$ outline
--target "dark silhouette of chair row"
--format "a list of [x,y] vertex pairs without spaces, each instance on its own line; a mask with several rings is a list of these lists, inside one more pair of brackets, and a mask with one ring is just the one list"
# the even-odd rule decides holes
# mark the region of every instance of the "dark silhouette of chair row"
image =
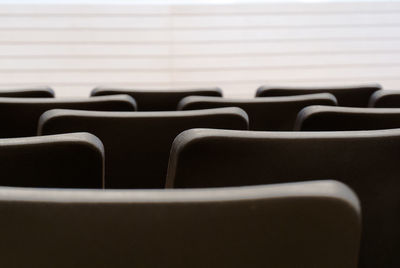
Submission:
[[204,96],[223,97],[221,88],[190,89],[174,90],[152,90],[130,89],[123,89],[103,87],[98,87],[93,89],[90,96],[103,96],[119,94],[126,94],[130,96],[136,100],[138,104],[138,109],[141,111],[171,111],[175,110],[180,100],[188,96]]
[[[399,247],[400,232],[397,227],[400,223],[398,186],[400,149],[400,107],[400,95],[397,91],[389,92],[374,84],[355,87],[329,88],[293,88],[263,87],[258,90],[255,99],[225,99],[220,89],[160,91],[96,88],[88,98],[66,99],[29,95],[29,90],[13,90],[13,97],[0,97],[2,127],[0,131],[0,214],[7,219],[0,230],[4,243],[0,248],[8,256],[22,252],[26,258],[0,258],[0,266],[19,267],[34,263],[38,267],[124,267],[128,266],[151,267],[262,267],[357,267],[400,267]],[[21,228],[22,220],[28,222],[28,227]],[[46,189],[42,188],[81,188],[77,189]]]
[[337,105],[336,99],[333,95],[326,93],[322,93],[320,94],[312,94],[297,96],[266,98],[255,98],[246,100],[209,97],[195,96],[190,96],[181,100],[178,105],[178,110],[188,110],[207,109],[225,107],[239,107],[245,110],[249,117],[250,130],[292,130],[298,113],[299,111],[308,106],[317,104],[322,105]]
[[361,85],[342,87],[292,87],[266,86],[262,86],[257,89],[256,93],[256,97],[266,97],[287,96],[300,95],[318,93],[329,93],[333,94],[336,98],[339,106],[362,107],[366,107],[368,104],[372,94],[382,89],[382,87],[378,84],[364,84],[366,85]]
[[64,98],[12,98],[0,97],[0,119],[1,125],[0,134],[0,138],[24,137],[31,136],[35,136],[37,132],[37,126],[39,118],[42,114],[48,110],[59,108],[70,109],[108,111],[136,111],[136,104],[133,98],[127,95],[113,95],[115,96],[110,96],[91,98],[78,98],[72,99]]
[[[368,101],[370,107],[400,107],[400,92],[381,90],[379,85],[371,84],[362,86],[327,88],[313,88],[309,89],[301,88],[260,87],[257,91],[256,98],[246,99],[231,99],[222,97],[222,92],[219,88],[176,90],[172,91],[152,90],[148,91],[144,90],[104,88],[99,87],[93,90],[91,95],[100,97],[84,99],[62,99],[46,98],[46,100],[29,98],[27,97],[40,97],[39,92],[43,93],[42,97],[49,97],[54,96],[53,91],[47,87],[29,90],[25,89],[0,92],[0,111],[7,110],[7,114],[4,118],[0,118],[4,124],[3,131],[0,131],[0,138],[30,136],[35,134],[36,123],[24,126],[25,122],[34,122],[33,118],[37,118],[46,110],[61,108],[70,109],[107,111],[165,111],[205,109],[227,107],[239,107],[245,110],[249,117],[250,125],[250,130],[293,130],[297,115],[303,108],[313,105],[367,107]],[[2,98],[2,96],[11,97],[22,97],[20,98]],[[116,94],[122,94],[126,96],[117,97]]]
[[225,108],[194,111],[154,112],[102,112],[67,110],[54,110],[48,111],[41,116],[38,128],[38,135],[45,135],[76,132],[89,132],[100,138],[105,147],[106,160],[105,164],[106,176],[105,184],[107,188],[164,188],[170,149],[173,141],[178,134],[185,130],[197,127],[248,130],[248,119],[246,113],[239,108]]
[[[369,83],[371,84],[358,85],[341,87],[340,86],[332,87],[290,87],[274,86],[268,85],[259,87],[256,91],[255,97],[297,96],[310,94],[327,93],[334,95],[338,102],[338,106],[359,107],[379,107],[396,108],[399,106],[400,90],[383,90],[380,84]],[[178,104],[184,97],[195,96],[224,97],[221,89],[217,87],[213,88],[193,89],[157,90],[138,89],[103,87],[97,87],[89,94],[92,96],[125,95],[129,95],[138,102],[139,110],[144,111],[156,111],[175,110]],[[54,90],[47,86],[42,87],[4,90],[0,90],[0,97],[49,97],[51,98],[55,96]]]

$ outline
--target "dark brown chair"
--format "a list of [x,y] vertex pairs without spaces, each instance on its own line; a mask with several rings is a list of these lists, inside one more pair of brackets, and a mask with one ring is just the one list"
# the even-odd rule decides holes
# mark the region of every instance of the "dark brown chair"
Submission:
[[370,98],[369,103],[369,107],[382,108],[400,108],[400,90],[379,90],[374,93]]
[[298,96],[263,98],[241,99],[232,99],[212,97],[195,96],[187,97],[181,100],[178,106],[178,110],[192,110],[216,108],[227,107],[239,107],[246,111],[249,117],[250,130],[293,130],[294,125],[298,112],[305,107],[312,105],[337,105],[336,98],[332,95],[327,93],[322,94],[315,94]]
[[358,195],[361,201],[363,220],[363,228],[360,267],[400,267],[400,250],[398,246],[400,239],[400,215],[399,211],[400,203],[399,191],[400,187],[400,129],[363,131],[309,132],[259,132],[209,129],[192,129],[184,132],[177,137],[172,146],[167,179],[167,187],[186,188],[238,186],[289,182],[329,178],[341,181],[351,187]]
[[[0,186],[31,187],[70,188],[103,188],[104,149],[100,140],[96,137],[88,133],[75,133],[71,134],[54,135],[39,137],[0,139]],[[8,220],[0,212],[4,221]]]
[[45,86],[41,86],[43,87],[31,87],[27,88],[9,89],[0,89],[0,97],[12,97],[31,98],[54,98],[55,96],[54,90],[52,88]]
[[175,111],[180,100],[188,96],[209,96],[222,97],[222,90],[219,88],[186,89],[164,90],[159,90],[129,89],[123,89],[104,87],[97,87],[91,92],[91,96],[99,96],[121,94],[126,94],[132,96],[137,102],[139,111]]
[[334,181],[315,182],[219,189],[165,190],[81,190],[31,189],[0,187],[0,211],[2,218],[0,225],[0,235],[1,267],[113,268],[132,267],[216,268],[281,267],[309,267],[356,268],[360,234],[360,210],[357,196],[345,185]]
[[226,108],[224,109],[213,109],[198,111],[147,112],[104,112],[61,110],[52,110],[43,114],[39,123],[39,135],[86,131],[92,133],[101,139],[105,146],[106,158],[106,188],[164,188],[170,149],[174,138],[183,131],[192,128],[201,127],[248,130],[248,119],[246,113],[238,108]]
[[35,136],[37,132],[37,126],[40,115],[48,110],[58,108],[72,109],[89,110],[112,111],[136,111],[136,103],[130,96],[124,95],[115,96],[109,96],[90,98],[14,98],[0,98],[0,122],[1,126],[0,133],[0,138],[24,137]]
[[383,88],[378,84],[367,84],[363,85],[347,86],[340,87],[336,86],[328,87],[292,87],[274,86],[270,85],[262,86],[256,90],[256,97],[267,97],[284,96],[299,95],[317,93],[329,93],[333,94],[336,98],[339,106],[360,107],[367,107],[368,105],[369,99],[373,93]]
[[344,107],[322,106],[310,106],[303,109],[298,115],[295,125],[295,130],[308,131],[334,131],[357,130],[374,130],[383,129],[400,128],[400,108],[362,108]]

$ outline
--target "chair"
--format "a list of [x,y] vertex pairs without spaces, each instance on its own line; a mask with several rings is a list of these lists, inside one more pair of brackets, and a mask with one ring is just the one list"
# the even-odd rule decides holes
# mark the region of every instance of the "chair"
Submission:
[[[67,134],[37,137],[0,139],[0,186],[35,187],[74,188],[103,188],[103,165],[104,151],[103,146],[99,139],[88,133],[75,133],[71,134]],[[3,222],[7,220],[2,214]]]
[[0,222],[1,250],[0,267],[52,267],[64,268],[138,267],[213,268],[238,267],[329,267],[356,268],[360,234],[360,210],[357,197],[347,186],[335,181],[315,182],[219,189],[167,190],[77,190],[0,188],[0,212],[4,220]]
[[63,110],[52,110],[43,114],[39,122],[39,135],[83,131],[92,133],[101,139],[105,146],[106,158],[106,188],[164,188],[170,148],[175,137],[182,131],[196,127],[201,127],[248,130],[248,119],[246,113],[238,108],[226,108],[224,109],[214,109],[198,111],[147,112],[98,112]]
[[246,111],[249,117],[250,126],[250,130],[293,130],[294,125],[298,112],[303,108],[310,105],[336,105],[336,100],[334,96],[330,94],[325,93],[321,94],[316,94],[297,96],[266,98],[240,99],[233,99],[210,97],[195,96],[187,97],[181,100],[178,106],[178,110],[191,110],[226,107],[239,107]]
[[400,108],[400,90],[380,90],[376,92],[370,97],[369,106],[369,107],[382,108]]
[[361,250],[361,267],[400,267],[400,250],[398,246],[400,239],[400,215],[399,211],[400,203],[399,189],[400,185],[400,129],[363,131],[325,132],[260,132],[204,129],[193,129],[181,133],[175,140],[172,146],[166,182],[167,187],[185,188],[237,186],[288,182],[310,180],[318,180],[326,178],[339,180],[351,187],[360,197],[363,217],[363,230]]
[[92,98],[76,98],[72,99],[54,98],[0,98],[0,122],[1,126],[0,131],[0,138],[7,138],[20,137],[35,136],[37,132],[37,126],[40,115],[48,110],[56,108],[62,108],[88,110],[125,111],[134,111],[136,108],[135,102],[130,96],[124,95],[120,95],[118,96],[108,96]]
[[0,89],[0,97],[12,97],[31,98],[54,98],[55,94],[53,90],[49,87],[45,86],[41,87],[24,88],[16,89]]
[[373,84],[358,85],[354,86],[334,87],[290,87],[270,86],[268,85],[259,87],[256,92],[256,97],[265,97],[286,96],[307,94],[316,93],[329,93],[333,94],[336,98],[339,106],[362,107],[367,107],[370,96],[375,92],[381,89],[380,84]]
[[180,100],[185,97],[194,95],[201,96],[209,96],[222,97],[222,90],[219,88],[189,89],[165,90],[154,90],[132,89],[119,89],[104,87],[98,87],[93,89],[90,96],[99,96],[119,94],[127,94],[133,97],[137,102],[139,111],[175,111]]
[[295,125],[295,130],[308,131],[333,131],[356,130],[371,130],[397,128],[400,128],[400,108],[365,108],[343,107],[321,106],[310,106],[303,109],[298,115]]

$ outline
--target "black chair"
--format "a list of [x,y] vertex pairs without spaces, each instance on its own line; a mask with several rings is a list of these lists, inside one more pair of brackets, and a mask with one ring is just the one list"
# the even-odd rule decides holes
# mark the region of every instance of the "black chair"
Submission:
[[299,96],[264,98],[240,99],[233,99],[210,97],[195,96],[187,97],[181,100],[178,106],[178,110],[191,110],[226,107],[239,107],[246,111],[249,117],[250,126],[250,130],[293,130],[294,125],[298,112],[305,107],[311,105],[336,105],[336,100],[334,96],[330,94],[325,93],[323,94],[315,94]]
[[400,128],[400,108],[363,108],[343,107],[321,106],[310,106],[303,109],[298,115],[295,126],[295,130],[310,131],[332,131],[355,130],[372,130],[396,128]]
[[[104,150],[101,141],[96,137],[88,133],[75,133],[68,134],[37,137],[2,139],[0,141],[0,186],[35,187],[74,188],[103,188],[103,172]],[[2,214],[3,222],[7,220]]]
[[369,106],[369,107],[384,108],[400,108],[400,90],[380,90],[376,92],[370,97]]
[[150,112],[98,112],[63,110],[52,110],[43,114],[40,120],[38,135],[83,131],[92,133],[101,139],[105,146],[106,158],[106,188],[164,188],[170,148],[174,139],[182,131],[196,127],[201,127],[248,130],[248,119],[246,113],[238,108],[226,108],[196,111]]
[[344,132],[260,132],[202,129],[192,129],[184,132],[177,137],[172,146],[166,187],[187,188],[238,186],[324,179],[328,178],[342,181],[351,187],[360,196],[363,218],[363,233],[361,249],[361,267],[400,267],[400,248],[398,247],[400,239],[400,193],[400,129]]
[[99,96],[119,94],[126,94],[132,96],[137,102],[139,111],[175,111],[180,100],[185,97],[194,95],[201,96],[211,96],[222,97],[222,90],[219,88],[189,89],[165,90],[154,90],[132,89],[123,89],[103,87],[98,87],[93,89],[90,96]]
[[379,84],[366,84],[364,85],[349,86],[339,87],[292,87],[272,86],[268,85],[259,87],[256,92],[256,97],[267,97],[284,96],[299,95],[315,93],[325,93],[325,92],[333,94],[336,98],[339,106],[362,107],[367,107],[371,95],[382,88]]
[[124,95],[120,95],[118,96],[109,96],[90,98],[74,98],[76,99],[61,98],[0,98],[0,122],[1,126],[0,131],[0,137],[5,138],[20,137],[35,136],[37,132],[37,126],[40,115],[46,111],[52,109],[59,108],[89,110],[118,111],[133,111],[137,108],[135,102],[130,96]]
[[31,98],[54,98],[55,96],[54,90],[49,87],[45,86],[41,87],[32,87],[28,88],[10,89],[0,89],[0,97],[12,97]]
[[60,268],[145,267],[149,268],[164,267],[184,268],[267,267],[329,267],[356,268],[360,234],[360,210],[357,197],[347,186],[335,181],[315,182],[233,188],[196,190],[75,190],[0,188],[0,212],[3,219],[0,223],[1,249],[0,267],[56,267]]

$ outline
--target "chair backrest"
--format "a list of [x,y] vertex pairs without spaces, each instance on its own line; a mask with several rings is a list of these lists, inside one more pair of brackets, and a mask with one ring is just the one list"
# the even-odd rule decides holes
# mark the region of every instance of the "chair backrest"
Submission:
[[195,96],[187,97],[181,100],[178,106],[178,110],[191,110],[215,108],[226,107],[239,107],[246,111],[249,117],[250,130],[293,130],[294,125],[298,112],[305,107],[311,105],[336,105],[336,100],[333,95],[326,93],[316,94],[297,96],[283,97],[263,98],[241,99],[233,99],[210,97]]
[[124,95],[120,95],[118,96],[109,96],[90,98],[59,98],[0,98],[0,122],[1,126],[0,131],[0,138],[24,137],[31,136],[35,136],[37,132],[37,126],[40,115],[48,110],[58,108],[73,109],[88,110],[117,111],[134,111],[136,108],[135,102],[130,96]]
[[339,180],[350,186],[360,197],[363,214],[363,233],[361,251],[361,267],[400,267],[400,257],[398,245],[400,239],[400,193],[400,129],[363,131],[323,132],[260,132],[204,129],[192,129],[184,132],[177,137],[172,146],[167,179],[167,187],[187,188],[232,186],[275,183],[309,180],[317,180],[325,178]]
[[369,103],[369,107],[384,108],[400,108],[400,90],[380,90],[376,92],[370,97]]
[[3,219],[0,223],[1,250],[0,267],[88,267],[143,267],[210,268],[233,267],[329,267],[356,268],[360,234],[360,210],[357,196],[345,185],[334,181],[315,182],[219,189],[167,190],[75,190],[0,188],[0,212]]
[[12,97],[33,98],[54,98],[55,94],[53,89],[47,86],[42,86],[44,87],[32,87],[28,88],[8,89],[0,89],[0,97]]
[[74,133],[70,134],[54,135],[49,136],[21,138],[0,139],[0,186],[35,187],[74,188],[103,188],[103,180],[104,150],[101,141],[96,137],[88,133]]
[[364,84],[366,85],[361,85],[338,87],[294,87],[272,86],[270,85],[262,86],[256,90],[256,97],[264,97],[283,96],[298,95],[316,93],[321,93],[325,92],[333,94],[336,98],[339,106],[362,107],[367,107],[371,95],[382,88],[379,84]]
[[98,96],[120,94],[126,94],[132,96],[137,102],[139,111],[175,111],[180,100],[185,97],[194,95],[199,96],[209,96],[222,97],[222,90],[219,88],[189,89],[163,90],[158,90],[128,89],[123,89],[103,87],[98,87],[93,89],[90,96]]
[[310,106],[303,109],[298,115],[295,125],[295,130],[308,131],[331,131],[354,130],[372,130],[396,128],[400,128],[400,108],[364,108],[344,107],[322,106]]
[[100,138],[105,145],[106,159],[106,188],[164,188],[170,148],[174,139],[178,134],[187,129],[199,127],[248,130],[248,119],[246,113],[238,108],[225,108],[196,111],[148,112],[98,112],[63,110],[52,110],[43,114],[39,123],[39,135],[82,131],[89,132]]

